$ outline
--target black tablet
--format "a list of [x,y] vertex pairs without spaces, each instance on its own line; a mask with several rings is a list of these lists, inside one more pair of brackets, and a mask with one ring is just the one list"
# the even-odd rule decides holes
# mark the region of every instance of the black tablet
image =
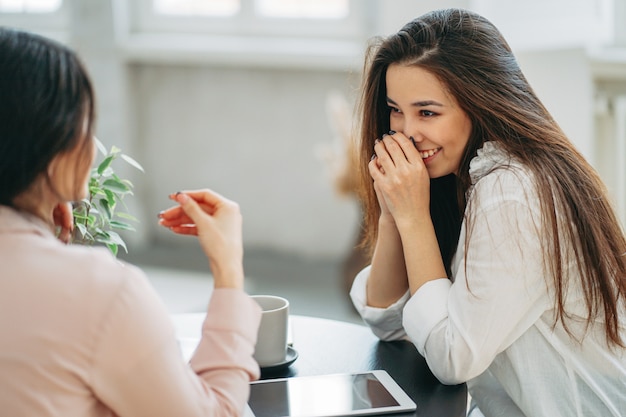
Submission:
[[312,417],[357,416],[404,412],[416,410],[416,405],[386,371],[376,370],[368,372],[351,374],[336,374],[263,380],[250,383],[251,392],[246,416],[265,417]]

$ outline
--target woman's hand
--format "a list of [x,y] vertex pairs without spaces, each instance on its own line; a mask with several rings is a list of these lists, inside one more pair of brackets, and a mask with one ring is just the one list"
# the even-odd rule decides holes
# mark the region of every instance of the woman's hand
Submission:
[[60,203],[54,208],[53,213],[53,222],[55,227],[59,230],[57,235],[58,239],[67,244],[71,241],[72,234],[74,229],[73,222],[74,221],[72,204],[69,201],[64,203]]
[[215,287],[243,288],[244,275],[243,266],[242,218],[238,204],[225,198],[209,189],[178,192],[169,196],[173,200],[181,204],[159,213],[160,224],[178,234],[197,236],[203,250],[209,260],[214,279]]
[[376,157],[370,162],[369,167],[370,174],[374,180],[375,188],[383,213],[388,212],[394,219],[397,224],[407,221],[418,216],[425,216],[430,219],[430,180],[428,172],[419,153],[411,141],[403,133],[396,133],[392,135],[384,134],[382,140],[377,140],[375,146]]
[[[386,202],[381,191],[378,186],[378,184],[374,179],[373,185],[379,206],[381,211],[380,216],[380,222],[392,224],[394,223],[393,217],[390,212]],[[375,153],[368,165],[369,171],[373,179],[373,170],[378,171],[382,171],[384,174],[384,169],[380,165],[376,153]],[[379,143],[376,140],[375,144]]]
[[[377,141],[375,148],[378,164],[370,167],[370,172],[394,220],[400,236],[402,251],[403,251],[409,290],[413,294],[426,282],[447,276],[439,248],[437,239],[430,215],[430,177],[421,156],[410,139],[401,133],[394,133],[390,135],[384,135],[381,141]],[[368,290],[368,301],[373,298]],[[401,287],[397,286],[395,290],[397,294]]]

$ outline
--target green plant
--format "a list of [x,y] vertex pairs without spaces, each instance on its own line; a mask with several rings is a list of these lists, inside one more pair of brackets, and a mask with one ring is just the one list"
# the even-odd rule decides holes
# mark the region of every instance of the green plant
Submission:
[[89,192],[87,197],[81,201],[74,204],[73,212],[74,218],[74,233],[71,242],[81,244],[92,245],[98,243],[105,245],[116,257],[120,245],[128,253],[125,242],[116,231],[133,231],[136,229],[129,223],[139,221],[128,212],[123,200],[125,196],[132,195],[133,185],[129,180],[120,178],[111,165],[119,158],[138,170],[144,172],[143,167],[136,161],[127,155],[122,153],[120,149],[114,146],[108,151],[99,140],[95,139],[99,153],[104,154],[104,159],[90,171]]

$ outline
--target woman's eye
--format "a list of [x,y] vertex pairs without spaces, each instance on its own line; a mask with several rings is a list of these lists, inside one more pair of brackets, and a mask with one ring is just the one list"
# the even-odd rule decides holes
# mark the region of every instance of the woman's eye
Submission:
[[391,113],[400,113],[400,110],[397,108],[392,106],[388,106],[389,109]]
[[427,117],[435,116],[436,114],[437,113],[427,110],[421,110],[420,113],[422,116]]

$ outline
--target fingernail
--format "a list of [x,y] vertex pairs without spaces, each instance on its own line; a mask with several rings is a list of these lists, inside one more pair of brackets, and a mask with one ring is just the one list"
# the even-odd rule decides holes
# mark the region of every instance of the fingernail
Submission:
[[375,152],[371,157],[370,161],[374,160],[377,156]]
[[396,133],[396,131],[392,130],[390,130],[389,133],[389,135],[392,135]]
[[[381,139],[376,139],[374,143],[375,145],[381,142]],[[383,137],[385,136],[384,134]]]
[[189,196],[180,192],[177,192],[176,195],[176,200],[180,203],[185,203],[189,200]]
[[158,213],[157,216],[159,218],[161,218],[163,214],[163,211],[162,211]]

